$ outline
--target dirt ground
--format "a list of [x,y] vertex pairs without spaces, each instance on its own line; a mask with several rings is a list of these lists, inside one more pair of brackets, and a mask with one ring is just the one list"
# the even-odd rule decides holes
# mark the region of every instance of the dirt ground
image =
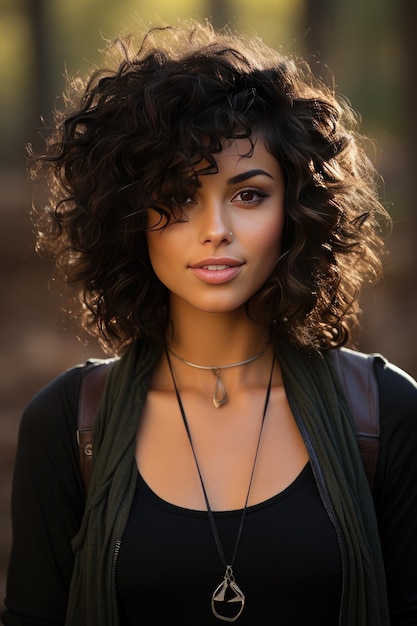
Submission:
[[[59,311],[59,303],[48,289],[49,265],[34,254],[31,228],[26,214],[31,203],[32,191],[21,173],[7,172],[0,175],[0,274],[1,296],[0,319],[0,551],[0,610],[4,596],[7,563],[11,544],[10,515],[10,497],[13,463],[20,415],[25,405],[37,390],[65,369],[92,356],[102,356],[94,342],[83,346],[76,338],[74,329],[64,330],[62,316]],[[407,279],[409,269],[406,264],[395,266],[389,278],[365,299],[364,329],[360,349],[380,352],[417,377],[416,343],[417,339],[415,320],[417,307],[415,284]],[[393,257],[407,258],[407,246],[410,246],[405,227],[393,242]]]

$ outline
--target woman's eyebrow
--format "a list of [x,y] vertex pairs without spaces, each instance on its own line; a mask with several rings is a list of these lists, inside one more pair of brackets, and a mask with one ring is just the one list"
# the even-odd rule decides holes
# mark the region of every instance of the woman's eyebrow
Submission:
[[260,169],[253,169],[242,173],[232,177],[227,180],[227,185],[232,185],[240,183],[246,180],[259,175],[263,175],[273,179],[273,177],[269,173],[264,170]]

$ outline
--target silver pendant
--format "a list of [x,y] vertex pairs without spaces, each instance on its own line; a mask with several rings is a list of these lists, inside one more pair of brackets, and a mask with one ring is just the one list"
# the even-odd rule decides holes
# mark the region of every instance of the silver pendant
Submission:
[[215,367],[211,369],[216,377],[216,381],[215,388],[213,396],[213,404],[215,408],[219,408],[228,402],[228,398],[227,393],[223,384],[220,378],[220,372],[219,368]]
[[231,566],[227,566],[224,579],[215,590],[213,594],[211,603],[213,614],[220,620],[228,622],[235,622],[241,614],[243,610],[245,602],[245,596],[237,584],[236,584]]

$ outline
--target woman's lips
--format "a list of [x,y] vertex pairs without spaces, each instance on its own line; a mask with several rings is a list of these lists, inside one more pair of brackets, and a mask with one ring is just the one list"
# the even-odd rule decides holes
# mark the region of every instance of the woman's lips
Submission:
[[218,264],[212,263],[207,263],[207,264],[189,267],[197,278],[207,283],[214,284],[223,284],[233,279],[240,271],[243,265],[239,264],[230,265],[223,263]]

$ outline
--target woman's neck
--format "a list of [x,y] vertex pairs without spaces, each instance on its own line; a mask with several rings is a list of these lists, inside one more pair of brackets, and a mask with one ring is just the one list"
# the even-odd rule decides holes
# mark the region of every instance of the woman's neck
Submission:
[[215,365],[220,366],[245,360],[260,352],[269,341],[269,332],[268,328],[249,319],[244,311],[239,311],[223,314],[214,313],[196,312],[171,317],[170,331],[167,338],[168,347],[185,359],[201,365]]

